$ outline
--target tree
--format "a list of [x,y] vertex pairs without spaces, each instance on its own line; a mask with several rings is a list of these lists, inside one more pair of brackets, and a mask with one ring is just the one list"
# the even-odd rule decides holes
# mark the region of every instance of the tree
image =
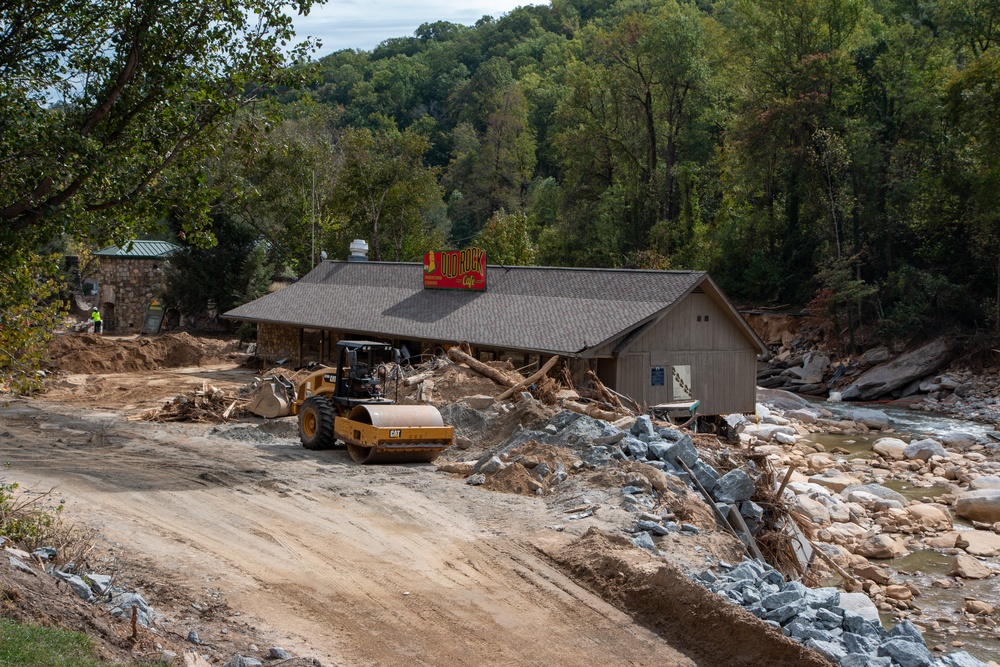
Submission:
[[[28,3],[0,4],[0,180],[0,239],[4,246],[47,239],[64,231],[106,237],[107,227],[92,228],[94,216],[115,216],[115,239],[127,238],[161,206],[179,202],[185,193],[158,189],[167,171],[189,166],[222,136],[225,121],[271,86],[298,80],[302,71],[283,67],[307,55],[309,43],[287,48],[294,33],[286,8],[307,13],[314,0],[40,0]],[[207,220],[191,220],[195,231]]]
[[231,129],[227,124],[274,85],[302,81],[306,69],[284,67],[309,53],[310,42],[291,47],[292,21],[284,9],[307,13],[315,0],[35,0],[31,2],[0,2],[0,248],[2,320],[0,374],[16,390],[32,388],[41,356],[39,352],[59,312],[51,297],[55,288],[45,259],[35,250],[65,235],[100,245],[134,238],[168,212],[184,220],[183,230],[190,241],[209,242],[211,188],[206,187],[201,161]]
[[528,215],[521,213],[508,213],[501,209],[494,213],[474,239],[472,245],[484,249],[488,262],[504,265],[532,265],[537,257],[537,247],[532,241],[529,231]]
[[428,146],[427,140],[411,130],[400,131],[389,121],[383,128],[375,131],[365,128],[344,130],[340,143],[342,162],[337,176],[336,193],[337,214],[347,221],[346,232],[370,239],[373,260],[380,261],[391,258],[397,261],[412,260],[422,255],[435,241],[426,215],[433,204],[442,198],[436,179],[437,170],[421,163]]

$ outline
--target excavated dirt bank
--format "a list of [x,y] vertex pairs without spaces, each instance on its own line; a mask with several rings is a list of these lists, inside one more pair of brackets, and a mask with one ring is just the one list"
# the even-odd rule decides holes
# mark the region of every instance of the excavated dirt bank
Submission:
[[73,374],[125,373],[170,368],[197,366],[224,361],[239,350],[236,341],[205,338],[196,338],[187,333],[168,334],[150,337],[119,338],[85,333],[58,335],[48,345],[51,368]]
[[717,667],[758,667],[762,665],[784,665],[832,667],[830,663],[739,607],[723,603],[718,597],[688,579],[680,570],[637,549],[624,537],[606,534],[592,528],[581,538],[563,549],[550,554],[553,559],[597,594],[654,631],[699,664]]

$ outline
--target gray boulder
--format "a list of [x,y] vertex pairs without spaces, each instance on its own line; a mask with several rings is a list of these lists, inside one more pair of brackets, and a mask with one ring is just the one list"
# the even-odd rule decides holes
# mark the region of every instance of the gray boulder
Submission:
[[668,445],[667,450],[658,458],[673,465],[677,465],[675,459],[679,458],[689,467],[693,467],[699,460],[699,455],[690,437],[684,436],[679,440]]
[[630,432],[633,436],[640,437],[644,436],[650,438],[656,436],[651,419],[648,415],[641,415],[631,427]]
[[987,664],[974,657],[965,651],[960,651],[943,657],[938,660],[943,667],[987,667]]
[[891,420],[885,412],[879,410],[864,408],[855,408],[850,413],[850,417],[852,421],[863,424],[870,429],[876,430],[880,430],[887,427]]
[[720,478],[719,473],[712,467],[699,459],[690,469],[700,484],[710,493],[712,492]]
[[964,449],[975,445],[979,443],[979,438],[971,433],[963,432],[945,432],[938,435],[942,443],[946,446],[958,449]]
[[806,400],[790,392],[779,389],[769,389],[757,387],[757,401],[784,411],[799,409],[811,409],[812,405]]
[[947,363],[953,355],[954,341],[946,337],[941,337],[915,350],[905,354],[892,361],[876,367],[864,373],[841,393],[842,400],[873,400],[907,385],[914,380],[929,375]]
[[637,459],[646,458],[649,450],[649,445],[636,437],[630,436],[626,436],[621,445],[622,450],[631,456]]
[[808,648],[812,649],[835,664],[839,664],[842,658],[846,657],[847,653],[845,649],[837,643],[833,642],[814,639],[810,639],[803,644]]
[[938,456],[947,457],[948,455],[941,443],[928,437],[927,439],[912,441],[903,449],[903,456],[908,460],[916,460],[927,461],[933,456]]
[[457,435],[471,439],[478,439],[487,428],[489,421],[482,411],[475,409],[465,402],[459,402],[441,406],[440,411],[444,424],[454,426]]
[[89,585],[79,576],[74,575],[66,580],[73,591],[81,598],[86,601],[90,601],[93,597],[93,592]]
[[255,658],[246,657],[241,655],[236,655],[226,663],[223,667],[262,667],[262,662]]
[[930,667],[934,662],[933,655],[922,642],[914,642],[906,638],[896,638],[883,643],[878,650],[878,655],[889,657],[901,667]]
[[754,483],[746,472],[741,469],[737,468],[727,473],[719,479],[712,493],[714,499],[719,502],[732,504],[748,501],[755,490]]

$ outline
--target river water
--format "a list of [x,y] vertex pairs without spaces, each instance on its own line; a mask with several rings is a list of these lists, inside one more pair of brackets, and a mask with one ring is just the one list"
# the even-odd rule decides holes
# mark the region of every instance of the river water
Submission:
[[[1000,617],[1000,578],[967,580],[950,577],[953,550],[949,553],[932,549],[920,549],[894,560],[874,562],[891,570],[893,580],[900,582],[914,582],[923,593],[914,600],[922,614],[910,616],[910,620],[927,629],[925,637],[929,647],[944,645],[949,653],[960,648],[983,660],[1000,660],[1000,629],[986,623],[971,627],[967,625],[962,609],[967,598],[985,601],[998,608],[996,614]],[[903,439],[942,436],[950,432],[965,432],[988,439],[996,437],[996,426],[902,408],[820,401],[815,406],[824,408],[844,419],[850,419],[851,410],[863,407],[881,410],[890,417],[895,435]],[[873,443],[887,434],[873,432],[864,435],[815,434],[805,439],[823,445],[828,451],[837,446],[851,453],[840,457],[848,461],[859,456],[870,457]],[[884,485],[917,502],[935,502],[936,497],[953,491],[948,486],[932,484],[918,478],[911,480],[885,480]],[[955,530],[973,530],[972,525],[952,513]],[[953,584],[947,589],[931,585],[934,580],[950,580]],[[890,614],[885,614],[882,621],[888,628],[896,622]],[[1000,570],[1000,559],[989,558],[988,563]],[[839,583],[835,580],[826,585]]]

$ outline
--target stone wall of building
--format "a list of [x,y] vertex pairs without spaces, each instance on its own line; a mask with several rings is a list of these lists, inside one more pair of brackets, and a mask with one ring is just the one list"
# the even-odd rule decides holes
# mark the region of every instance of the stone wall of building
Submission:
[[165,259],[152,258],[102,257],[100,261],[99,274],[100,293],[99,304],[105,331],[119,333],[134,333],[140,330],[149,304],[155,299],[160,299],[165,279],[165,271],[169,264]]
[[295,359],[298,353],[299,328],[263,323],[259,323],[257,329],[257,356],[270,362],[284,358]]

